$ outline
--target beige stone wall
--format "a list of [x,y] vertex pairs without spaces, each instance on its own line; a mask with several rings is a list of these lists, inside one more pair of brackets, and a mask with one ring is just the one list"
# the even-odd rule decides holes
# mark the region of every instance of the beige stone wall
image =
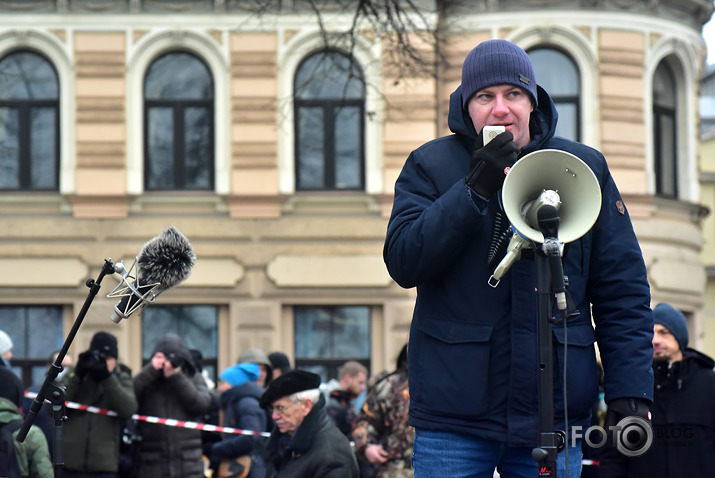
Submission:
[[[173,223],[189,238],[198,257],[195,269],[186,283],[159,296],[160,304],[215,304],[219,306],[219,369],[229,365],[247,348],[281,349],[293,356],[291,307],[297,304],[359,304],[373,307],[372,366],[375,371],[393,367],[392,361],[407,338],[416,291],[401,289],[389,279],[380,258],[395,180],[408,153],[423,142],[447,133],[448,97],[460,82],[462,59],[480,41],[513,33],[517,27],[483,22],[469,30],[448,31],[442,49],[444,60],[435,77],[421,74],[405,77],[396,72],[387,52],[380,49],[382,98],[380,158],[382,183],[380,194],[280,194],[280,137],[283,127],[279,91],[280,52],[293,37],[301,34],[301,25],[274,31],[264,25],[254,32],[238,30],[229,22],[208,25],[187,15],[185,26],[210,38],[211,46],[227,58],[228,97],[216,100],[229,103],[227,150],[229,167],[228,194],[196,193],[186,194],[154,193],[137,196],[127,194],[128,134],[126,70],[132,48],[158,29],[168,28],[164,21],[135,26],[99,21],[96,27],[73,22],[71,16],[51,28],[72,59],[74,95],[64,107],[74,108],[76,144],[75,192],[67,197],[8,195],[0,198],[0,304],[61,304],[66,307],[65,330],[69,330],[87,295],[86,278],[97,277],[105,257],[130,262],[146,241]],[[644,30],[587,24],[589,19],[577,15],[573,28],[587,33],[596,58],[600,144],[631,213],[645,254],[655,299],[673,301],[686,310],[697,312],[705,301],[698,210],[693,204],[657,201],[650,197],[645,150],[650,140],[644,110],[646,62],[650,45]],[[95,330],[112,330],[120,337],[120,353],[135,371],[140,367],[140,320],[135,316],[117,326],[109,321],[114,302],[105,297],[117,280],[107,276],[70,353],[85,349]],[[7,32],[16,26],[0,18],[0,28]],[[180,32],[182,24],[170,26]]]
[[701,202],[704,206],[709,208],[709,215],[704,219],[702,228],[703,248],[701,252],[701,257],[705,266],[709,272],[705,294],[705,305],[698,315],[701,322],[701,326],[698,332],[704,350],[708,351],[710,355],[715,355],[715,139],[708,135],[703,142],[701,146],[700,164],[701,182]]
[[277,67],[276,62],[277,38],[275,33],[232,33],[230,37],[231,99],[231,134],[232,158],[231,193],[241,196],[262,195],[274,195],[278,194],[277,148]]
[[644,34],[601,29],[598,34],[599,48],[599,84],[601,111],[601,131],[602,143],[601,150],[606,157],[623,194],[643,194],[647,192],[647,183],[644,154],[648,137],[645,129],[644,106],[645,76],[644,57],[645,53]]

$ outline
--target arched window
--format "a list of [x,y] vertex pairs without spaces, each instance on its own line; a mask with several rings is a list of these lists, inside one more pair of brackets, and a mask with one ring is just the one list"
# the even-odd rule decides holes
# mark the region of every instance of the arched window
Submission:
[[567,55],[559,50],[552,48],[536,48],[527,52],[534,67],[537,83],[549,93],[558,111],[558,122],[555,134],[579,142],[581,137],[580,110],[580,87],[581,83],[579,71],[573,60]]
[[297,69],[294,82],[296,190],[365,190],[364,142],[365,88],[362,72],[350,57],[336,51],[322,51],[306,58]]
[[16,51],[0,59],[0,190],[9,191],[59,191],[59,84],[57,72],[49,61],[40,54],[30,51]]
[[672,70],[665,60],[658,65],[653,78],[653,120],[655,192],[658,196],[678,198],[677,142],[677,110],[676,81]]
[[207,65],[197,57],[187,52],[170,52],[156,59],[147,70],[144,85],[144,100],[145,104],[144,133],[145,162],[144,179],[145,190],[214,190],[214,93],[213,80]]

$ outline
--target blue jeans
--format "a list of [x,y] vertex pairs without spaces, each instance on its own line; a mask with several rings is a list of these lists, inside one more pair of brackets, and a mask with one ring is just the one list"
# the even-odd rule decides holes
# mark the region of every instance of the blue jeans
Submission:
[[[459,434],[416,429],[413,450],[414,478],[492,478],[496,469],[502,478],[535,478],[538,474],[538,464],[531,457],[532,447],[509,447],[500,443]],[[581,441],[577,440],[576,446],[568,448],[569,478],[579,478],[581,474]],[[565,461],[565,451],[558,453],[557,466],[557,478],[566,478]]]

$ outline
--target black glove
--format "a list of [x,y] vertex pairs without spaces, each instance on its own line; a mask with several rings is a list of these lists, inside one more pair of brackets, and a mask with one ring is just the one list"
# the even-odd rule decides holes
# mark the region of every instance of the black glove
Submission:
[[649,403],[645,400],[637,398],[619,398],[612,401],[608,406],[605,419],[604,429],[609,430],[609,426],[615,426],[623,419],[630,416],[637,416],[647,420],[650,424],[650,418]]
[[95,381],[99,382],[104,380],[110,376],[111,374],[106,365],[106,361],[103,361],[94,367],[90,369],[89,374],[90,378]]
[[78,361],[74,368],[74,374],[80,378],[82,378],[86,375],[89,370],[91,366],[92,359],[90,350],[82,353],[78,357]]
[[507,131],[498,135],[485,146],[474,151],[470,162],[470,170],[466,178],[467,185],[482,197],[488,198],[501,188],[506,174],[506,170],[512,166],[517,159],[519,149],[513,139],[513,134]]
[[[600,476],[619,478],[623,476],[627,476],[625,472],[628,468],[627,457],[639,455],[646,452],[652,442],[652,429],[650,429],[650,421],[649,402],[642,399],[629,397],[616,399],[609,403],[604,424],[607,436],[606,446],[601,453],[601,459]],[[614,427],[627,418],[631,419],[621,425],[620,431]],[[646,421],[647,425],[640,421],[635,419],[636,417]]]

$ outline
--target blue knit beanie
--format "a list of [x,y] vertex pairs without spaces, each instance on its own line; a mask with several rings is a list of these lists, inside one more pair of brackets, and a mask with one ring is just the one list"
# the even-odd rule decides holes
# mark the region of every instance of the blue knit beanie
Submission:
[[249,381],[255,381],[259,376],[260,369],[258,364],[252,363],[243,363],[234,365],[227,368],[220,374],[219,378],[228,383],[233,387],[244,384]]
[[463,64],[461,85],[462,89],[462,102],[465,109],[472,96],[480,90],[487,87],[500,84],[511,84],[525,89],[531,96],[534,106],[538,106],[537,95],[537,85],[534,70],[530,59],[524,50],[509,41],[497,39],[483,42],[476,46],[467,56]]
[[681,312],[670,305],[665,303],[660,303],[653,310],[653,319],[655,324],[660,324],[669,330],[675,338],[679,345],[681,352],[685,351],[689,341],[688,331],[686,318]]

